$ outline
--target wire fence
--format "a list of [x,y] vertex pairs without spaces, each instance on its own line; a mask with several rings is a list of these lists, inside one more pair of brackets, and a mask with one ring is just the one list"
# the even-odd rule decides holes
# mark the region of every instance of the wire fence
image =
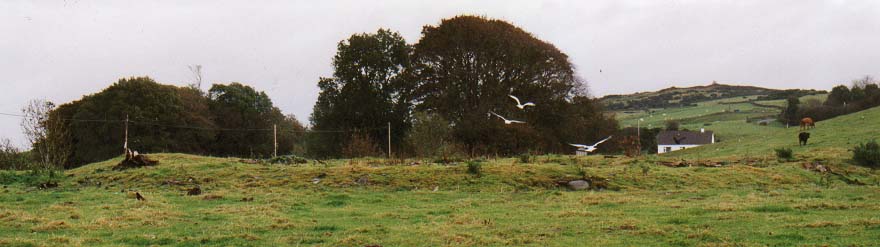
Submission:
[[[124,119],[117,120],[111,119],[90,119],[68,118],[62,118],[61,121],[80,122],[92,122],[115,123],[125,124],[126,122],[133,125],[150,126],[181,129],[203,130],[210,131],[234,131],[247,132],[264,131],[271,132],[277,129],[271,128],[218,128],[189,125],[171,125],[152,121]],[[350,133],[379,130],[386,130],[388,127],[374,127],[372,128],[363,128],[347,130],[315,130],[311,129],[297,130],[277,130],[278,132],[297,133]],[[4,113],[0,113],[3,116],[23,118],[28,116],[18,114]]]
[[[303,138],[310,139],[304,136],[311,136],[315,134],[364,134],[370,132],[377,134],[389,136],[386,145],[390,157],[391,147],[391,126],[366,128],[327,130],[317,130],[305,128],[301,129],[291,129],[273,124],[266,128],[223,128],[194,125],[178,125],[140,119],[130,119],[126,117],[125,119],[95,119],[73,118],[62,118],[61,121],[70,122],[100,123],[105,125],[112,124],[125,129],[125,142],[124,146],[128,148],[129,133],[128,128],[131,126],[154,126],[165,130],[172,129],[199,131],[230,132],[243,132],[252,133],[256,135],[264,133],[272,136],[270,144],[274,146],[274,151],[269,155],[274,156],[278,156],[278,142],[281,138],[280,134],[303,134]],[[20,118],[27,118],[27,115],[0,112],[0,116]],[[132,140],[137,143],[140,138],[148,137],[143,134],[133,134],[140,137]]]

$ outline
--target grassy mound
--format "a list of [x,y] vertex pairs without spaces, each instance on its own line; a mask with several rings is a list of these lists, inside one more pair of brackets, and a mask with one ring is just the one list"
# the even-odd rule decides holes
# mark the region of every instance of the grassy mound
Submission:
[[[798,163],[769,161],[758,166],[732,164],[719,168],[697,167],[674,168],[656,165],[657,161],[620,158],[553,156],[539,156],[526,165],[515,158],[481,161],[480,177],[468,172],[466,164],[437,164],[416,160],[354,159],[295,165],[253,164],[235,159],[176,154],[152,154],[160,165],[120,171],[110,170],[121,158],[88,165],[68,172],[57,189],[36,190],[14,181],[0,193],[0,246],[72,245],[111,246],[127,245],[228,246],[292,245],[297,246],[581,246],[586,236],[592,239],[590,244],[615,246],[716,245],[782,245],[794,243],[813,245],[864,245],[873,243],[880,230],[880,218],[876,218],[880,197],[876,192],[879,178],[871,169],[841,164],[829,164],[868,185],[851,185],[832,176],[802,169]],[[557,179],[606,178],[610,189],[602,191],[570,192],[556,186]],[[185,190],[199,184],[203,194],[188,197]],[[143,195],[147,201],[134,200],[133,190]]]
[[[768,158],[756,161],[732,161],[722,168],[691,167],[675,168],[657,165],[662,160],[619,158],[556,156],[538,156],[532,163],[524,164],[514,158],[481,161],[481,175],[472,174],[464,162],[456,164],[439,164],[421,160],[360,159],[327,161],[323,164],[315,162],[297,165],[255,164],[242,163],[238,159],[206,157],[182,154],[157,154],[151,156],[161,161],[161,165],[123,171],[112,171],[111,167],[119,161],[115,159],[89,165],[69,171],[65,184],[70,186],[127,189],[134,188],[182,191],[197,185],[208,188],[241,191],[255,188],[322,189],[359,188],[382,191],[431,190],[435,189],[478,192],[483,191],[516,191],[560,189],[559,182],[580,179],[597,180],[608,190],[670,190],[686,188],[767,188],[791,186],[812,186],[823,180],[823,175],[804,170],[799,162],[786,162]],[[870,169],[827,161],[824,165],[848,174],[847,179],[858,179],[863,183],[878,183]],[[757,162],[748,165],[739,162]]]
[[[876,135],[880,110],[874,109],[818,123],[809,147],[796,147],[796,129],[764,127],[776,131],[748,141],[749,146],[734,146],[732,141],[660,156],[649,156],[642,159],[541,155],[524,164],[517,158],[478,160],[479,172],[468,171],[468,162],[442,164],[424,160],[359,159],[287,164],[255,163],[247,160],[178,154],[150,154],[160,165],[119,171],[112,170],[122,157],[66,171],[57,188],[38,190],[33,184],[48,176],[18,172],[0,172],[0,246],[53,246],[64,245],[113,246],[444,246],[583,246],[586,239],[590,245],[615,246],[758,246],[795,245],[871,246],[880,232],[880,192],[880,172],[848,163],[847,146]],[[559,180],[584,179],[607,182],[605,190],[569,191],[558,186]],[[725,164],[720,167],[669,167],[658,164],[683,161],[694,164],[711,161]],[[780,146],[792,148],[796,156],[791,160],[777,160],[772,151]],[[803,162],[818,163],[835,171],[823,173],[802,168]],[[199,186],[201,195],[187,195],[186,190]],[[146,201],[135,200],[134,191],[146,197]]]

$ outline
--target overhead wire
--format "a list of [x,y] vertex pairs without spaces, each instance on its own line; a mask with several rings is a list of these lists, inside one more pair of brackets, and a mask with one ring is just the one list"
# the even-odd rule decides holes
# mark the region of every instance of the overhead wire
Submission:
[[[189,129],[195,130],[218,131],[237,131],[246,132],[269,131],[273,131],[273,128],[215,128],[199,126],[183,125],[172,125],[156,122],[140,120],[132,120],[94,119],[62,118],[61,121],[84,122],[94,122],[117,123],[124,123],[126,122],[137,125],[142,125],[156,126],[168,128]],[[342,133],[357,132],[381,130],[385,130],[387,127],[375,127],[373,128],[363,128],[348,130],[278,130],[278,132],[297,133]],[[28,116],[18,114],[4,113],[0,112],[0,115],[7,116],[24,118]]]

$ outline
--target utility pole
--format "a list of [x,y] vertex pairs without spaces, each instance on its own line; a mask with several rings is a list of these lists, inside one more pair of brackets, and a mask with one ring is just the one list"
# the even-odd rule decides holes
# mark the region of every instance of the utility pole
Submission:
[[277,157],[277,149],[278,145],[277,140],[277,124],[273,124],[273,138],[274,146],[273,157]]
[[128,133],[129,117],[130,116],[126,115],[125,124],[125,129],[124,148],[124,155],[128,155]]
[[640,129],[640,122],[643,121],[643,118],[639,118],[637,122],[637,140],[638,146],[637,156],[640,156],[641,151],[642,147],[641,146]]
[[388,158],[391,158],[391,124],[389,121],[387,126],[388,138],[387,143],[388,153],[387,151]]

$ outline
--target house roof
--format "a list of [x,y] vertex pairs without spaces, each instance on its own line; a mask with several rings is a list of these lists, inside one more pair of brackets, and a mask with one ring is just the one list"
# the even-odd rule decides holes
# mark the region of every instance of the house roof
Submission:
[[[661,131],[657,136],[657,141],[658,145],[699,145],[708,144],[712,143],[713,136],[713,132],[708,130],[702,133],[698,131]],[[678,139],[678,142],[675,141]]]

